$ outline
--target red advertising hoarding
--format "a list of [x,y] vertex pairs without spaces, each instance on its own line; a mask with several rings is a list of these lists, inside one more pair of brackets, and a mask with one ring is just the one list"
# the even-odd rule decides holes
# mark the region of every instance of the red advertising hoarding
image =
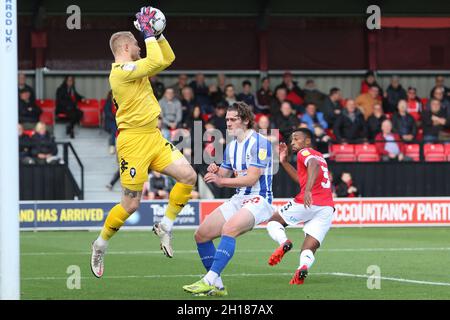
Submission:
[[[450,225],[450,197],[428,197],[426,198],[350,198],[335,199],[335,206],[336,210],[334,213],[333,226],[429,226],[435,226]],[[224,200],[205,201],[200,202],[200,223],[210,213],[224,202]],[[274,207],[278,207],[286,203],[290,199],[278,199],[273,202]]]

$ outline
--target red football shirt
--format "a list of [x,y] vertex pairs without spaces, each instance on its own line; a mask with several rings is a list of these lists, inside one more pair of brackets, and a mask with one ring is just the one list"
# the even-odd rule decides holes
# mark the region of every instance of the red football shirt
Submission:
[[332,195],[331,182],[328,173],[328,166],[326,161],[321,153],[311,148],[304,148],[297,153],[297,173],[299,178],[300,188],[300,193],[293,199],[297,203],[304,203],[303,199],[308,176],[307,171],[307,163],[312,158],[319,160],[320,168],[316,180],[311,190],[312,196],[312,204],[319,206],[329,206],[334,207],[334,204]]

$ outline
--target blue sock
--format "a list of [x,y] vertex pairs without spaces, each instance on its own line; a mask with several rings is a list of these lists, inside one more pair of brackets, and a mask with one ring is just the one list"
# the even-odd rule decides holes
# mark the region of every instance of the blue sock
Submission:
[[236,242],[235,238],[227,236],[222,236],[220,243],[217,249],[214,257],[214,261],[210,269],[212,271],[216,273],[220,276],[221,273],[233,256],[235,250],[235,246]]
[[207,242],[201,243],[197,243],[197,249],[201,260],[206,270],[209,271],[214,260],[214,257],[216,253],[216,249],[212,240]]

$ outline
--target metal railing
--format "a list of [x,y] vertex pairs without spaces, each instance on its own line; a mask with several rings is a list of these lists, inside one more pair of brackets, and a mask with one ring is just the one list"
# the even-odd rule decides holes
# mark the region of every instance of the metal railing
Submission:
[[69,169],[70,171],[69,164],[69,149],[73,155],[74,156],[77,163],[80,168],[80,184],[79,186],[76,180],[74,181],[79,191],[79,200],[83,200],[84,198],[84,167],[77,153],[70,142],[56,142],[57,145],[62,145],[63,147],[63,160]]

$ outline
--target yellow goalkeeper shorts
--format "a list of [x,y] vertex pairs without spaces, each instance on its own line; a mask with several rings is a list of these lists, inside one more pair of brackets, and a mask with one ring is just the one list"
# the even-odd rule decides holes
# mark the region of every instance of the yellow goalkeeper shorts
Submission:
[[121,129],[117,137],[117,152],[120,174],[120,179],[122,187],[134,191],[142,191],[144,183],[148,180],[148,174],[150,170],[161,172],[169,165],[175,161],[183,157],[182,153],[166,139],[162,135],[161,131],[157,128],[141,128],[137,129]]

